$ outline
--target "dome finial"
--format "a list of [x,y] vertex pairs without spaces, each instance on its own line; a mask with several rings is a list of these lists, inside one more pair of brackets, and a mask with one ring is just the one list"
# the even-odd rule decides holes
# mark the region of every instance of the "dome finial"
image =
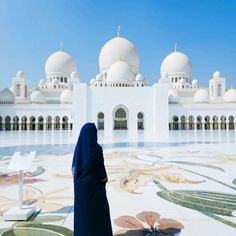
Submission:
[[174,48],[175,53],[177,50],[177,43],[175,43]]
[[117,33],[117,37],[120,38],[120,24],[118,27]]
[[60,47],[60,51],[64,52],[62,51],[64,51],[64,46],[63,42],[61,42]]

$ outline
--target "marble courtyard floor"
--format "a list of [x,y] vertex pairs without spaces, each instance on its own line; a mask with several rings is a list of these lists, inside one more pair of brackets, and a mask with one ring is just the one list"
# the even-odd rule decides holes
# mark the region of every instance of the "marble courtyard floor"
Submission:
[[[109,180],[107,184],[107,193],[109,201],[114,235],[133,235],[142,236],[146,235],[199,236],[212,236],[216,235],[231,236],[236,236],[236,142],[234,133],[200,134],[183,132],[172,134],[170,140],[162,142],[141,141],[133,143],[108,143],[103,145],[105,162]],[[38,138],[10,133],[0,135],[0,235],[6,236],[15,235],[50,235],[73,235],[73,189],[71,171],[72,154],[74,146],[70,140],[70,134],[63,134],[48,137],[39,133]],[[37,154],[31,170],[25,174],[24,201],[28,205],[33,204],[41,211],[29,221],[23,222],[4,222],[1,214],[11,207],[17,205],[18,189],[18,174],[8,171],[7,167],[12,154],[15,150],[20,151],[36,150]],[[157,232],[153,232],[153,224],[157,227]]]

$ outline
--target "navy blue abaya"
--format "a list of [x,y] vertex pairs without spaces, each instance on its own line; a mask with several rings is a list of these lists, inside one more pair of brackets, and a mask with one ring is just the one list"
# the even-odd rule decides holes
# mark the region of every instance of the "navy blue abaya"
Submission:
[[72,169],[74,180],[74,236],[112,236],[112,231],[110,217],[109,207],[106,195],[105,185],[107,180],[107,176],[104,163],[102,148],[97,142],[97,131],[96,126],[92,123],[87,123],[82,127],[76,147],[74,153]]

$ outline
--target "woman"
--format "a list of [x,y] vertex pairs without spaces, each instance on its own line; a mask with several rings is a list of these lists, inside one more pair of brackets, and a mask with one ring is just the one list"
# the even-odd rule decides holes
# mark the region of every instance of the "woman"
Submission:
[[102,148],[97,142],[97,130],[94,123],[86,123],[82,128],[79,137],[74,153],[72,168],[74,183],[74,236],[112,236],[112,231],[110,217],[109,207],[106,195],[105,187],[107,180],[107,176],[104,163]]

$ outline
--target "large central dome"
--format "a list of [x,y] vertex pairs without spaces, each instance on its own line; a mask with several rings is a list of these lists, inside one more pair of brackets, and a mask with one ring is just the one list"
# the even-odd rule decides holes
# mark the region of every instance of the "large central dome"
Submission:
[[111,65],[115,63],[117,61],[121,60],[128,64],[130,67],[133,73],[138,73],[139,69],[139,57],[137,52],[134,46],[131,42],[124,38],[120,37],[115,37],[117,38],[112,39],[105,44],[102,49],[99,56],[99,60],[100,72],[105,71],[107,71]]

